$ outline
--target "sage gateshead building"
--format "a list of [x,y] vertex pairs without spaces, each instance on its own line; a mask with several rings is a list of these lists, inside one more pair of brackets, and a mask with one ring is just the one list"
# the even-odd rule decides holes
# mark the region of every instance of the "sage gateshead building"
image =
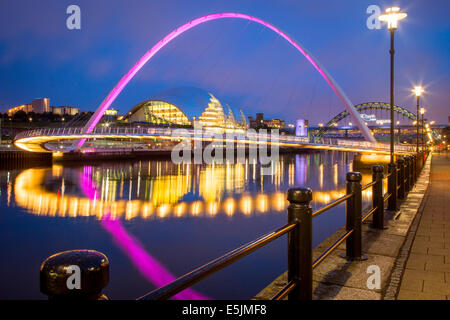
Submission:
[[123,119],[132,122],[176,126],[193,126],[198,125],[204,128],[208,128],[240,130],[244,130],[248,128],[248,124],[245,116],[241,109],[234,110],[228,105],[223,106],[221,102],[212,94],[198,88],[188,87],[180,87],[163,91],[151,96],[148,100],[140,103],[131,109]]

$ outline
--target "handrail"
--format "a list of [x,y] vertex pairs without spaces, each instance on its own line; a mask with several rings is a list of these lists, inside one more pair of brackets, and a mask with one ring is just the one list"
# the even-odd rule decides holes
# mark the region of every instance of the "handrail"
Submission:
[[346,200],[352,197],[353,197],[354,194],[352,193],[348,194],[345,194],[347,195],[341,197],[329,204],[316,211],[312,214],[312,218],[313,217],[317,216],[324,212],[336,206]]
[[290,292],[296,287],[296,283],[293,281],[291,281],[277,293],[273,296],[271,300],[281,300]]
[[[390,198],[388,210],[396,210],[397,182],[395,178],[395,173],[388,183],[393,184],[387,194],[383,194],[383,166],[376,165],[372,167],[372,182],[361,187],[362,176],[360,172],[351,172],[346,175],[348,194],[342,197],[313,213],[310,205],[313,198],[313,192],[308,188],[296,188],[288,190],[287,197],[290,204],[287,210],[288,224],[237,248],[180,277],[174,281],[139,298],[141,301],[150,299],[161,300],[169,298],[186,289],[192,285],[209,276],[282,236],[288,233],[288,283],[271,298],[275,300],[280,300],[289,295],[289,300],[311,300],[313,296],[313,270],[327,257],[346,240],[346,258],[351,260],[363,258],[362,245],[362,223],[372,216],[372,227],[380,230],[384,229],[384,202]],[[346,200],[348,200],[346,208],[346,232],[342,235],[313,261],[312,218]],[[362,219],[362,190],[374,186],[372,197],[372,208]],[[413,157],[412,168],[422,169],[423,163],[418,162],[418,157]],[[409,176],[411,185],[417,180],[417,176],[409,172]]]
[[296,224],[289,224],[265,235],[238,248],[192,271],[180,277],[171,283],[155,290],[137,299],[140,300],[164,300],[173,296],[210,275],[222,269],[237,260],[247,255],[261,247],[269,243],[292,230],[296,227]]
[[361,222],[363,222],[370,216],[378,209],[377,205],[376,207],[372,208],[367,215],[363,218],[362,218]]
[[363,186],[362,186],[361,190],[363,191],[373,186],[377,183],[377,181],[373,181],[369,183]]
[[348,231],[343,235],[334,243],[321,254],[313,263],[313,269],[319,265],[323,260],[341,244],[347,237],[351,235],[354,231],[353,229],[352,229]]

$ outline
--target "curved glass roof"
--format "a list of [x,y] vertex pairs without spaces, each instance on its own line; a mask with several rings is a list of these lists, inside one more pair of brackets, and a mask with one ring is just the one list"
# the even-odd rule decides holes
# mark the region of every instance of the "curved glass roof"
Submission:
[[[133,107],[130,111],[133,113],[146,102],[154,100],[155,101],[163,101],[175,105],[191,119],[194,117],[198,118],[207,107],[211,100],[212,95],[206,91],[202,89],[194,87],[178,87],[162,91],[152,95],[145,101],[142,102]],[[238,108],[230,107],[236,120],[239,120],[240,113]],[[221,102],[225,113],[228,117],[229,112],[228,105]],[[219,101],[221,101],[220,98],[216,97]]]
[[169,89],[155,94],[150,96],[148,100],[158,100],[167,102],[176,106],[180,109],[190,118],[194,116],[197,117],[201,114],[208,105],[212,96],[207,92],[201,89],[193,87],[179,87],[177,88]]

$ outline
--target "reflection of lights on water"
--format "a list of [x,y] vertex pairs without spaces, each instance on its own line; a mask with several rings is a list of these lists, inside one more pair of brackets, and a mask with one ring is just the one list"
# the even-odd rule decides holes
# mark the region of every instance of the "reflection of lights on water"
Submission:
[[242,213],[246,215],[248,215],[252,213],[252,200],[250,196],[243,196],[240,201],[240,208]]
[[272,208],[279,211],[284,210],[287,200],[285,200],[285,194],[280,192],[276,193],[272,196]]
[[191,214],[194,216],[198,216],[202,210],[202,202],[200,201],[196,201],[192,203],[191,208]]
[[324,176],[324,167],[322,162],[319,166],[319,186],[321,190],[323,188]]
[[214,216],[216,215],[218,210],[218,206],[216,202],[209,202],[207,206],[207,212],[210,216]]
[[338,183],[338,165],[336,162],[333,166],[333,173],[334,171],[333,178],[334,186],[337,187]]
[[[90,174],[97,179],[100,186],[95,192],[99,197],[94,195],[92,199],[58,192],[54,193],[44,189],[43,184],[49,169],[29,169],[20,173],[14,181],[11,179],[9,186],[13,191],[8,191],[8,199],[13,192],[17,205],[28,209],[32,214],[56,217],[69,217],[94,216],[101,220],[104,210],[108,210],[112,218],[123,218],[128,220],[138,217],[145,219],[193,216],[197,217],[214,216],[220,213],[224,213],[229,216],[240,213],[247,215],[275,211],[284,212],[288,204],[285,192],[280,191],[269,194],[259,193],[255,195],[246,194],[241,196],[237,194],[222,200],[224,188],[213,189],[222,191],[214,194],[207,191],[217,184],[224,186],[225,181],[221,184],[210,177],[206,178],[206,173],[199,172],[197,185],[198,194],[205,200],[192,202],[178,200],[185,194],[194,189],[191,185],[195,179],[186,180],[186,175],[177,176],[173,175],[160,176],[150,181],[149,190],[150,200],[116,200],[117,196],[116,190],[123,188],[123,181],[128,179],[121,173],[110,171],[107,176],[102,176],[100,170],[94,170],[90,167],[85,167],[84,174]],[[324,205],[346,194],[343,188],[339,190],[325,191],[313,191],[313,199],[315,204]],[[234,179],[242,181],[233,183],[234,187],[238,188],[245,183],[245,167],[242,163],[239,169],[234,169],[231,165],[229,174],[234,175]],[[225,179],[229,177],[224,166],[214,166],[214,175],[218,174]],[[49,172],[53,175],[58,173],[63,181],[61,167],[56,166]],[[294,163],[287,168],[291,170],[289,180],[295,179],[295,167]],[[365,200],[371,197],[372,192],[369,188],[362,193]],[[159,163],[156,170],[163,170]],[[190,167],[186,166],[186,172],[191,172]],[[141,186],[146,186],[142,179]],[[245,191],[243,185],[241,191]],[[277,175],[283,171],[279,170]],[[130,178],[130,189],[132,183]]]
[[264,194],[259,194],[256,199],[256,207],[258,211],[263,213],[267,211],[268,209],[268,196]]
[[235,202],[233,198],[229,198],[225,200],[224,204],[225,212],[228,216],[232,216],[234,214],[235,206]]
[[165,218],[168,214],[171,208],[169,204],[165,204],[160,206],[157,208],[157,213],[158,217],[163,218]]
[[184,215],[186,208],[186,204],[184,203],[180,203],[175,206],[173,211],[176,217],[182,217]]

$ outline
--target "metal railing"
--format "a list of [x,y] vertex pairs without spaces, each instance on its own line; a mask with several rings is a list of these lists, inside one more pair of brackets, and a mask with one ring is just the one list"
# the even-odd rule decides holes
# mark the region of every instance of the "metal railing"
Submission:
[[[194,136],[200,132],[195,129],[162,128],[134,126],[114,127],[95,127],[90,133],[86,133],[83,127],[42,128],[25,131],[18,134],[14,140],[31,137],[44,136],[60,136],[81,135],[88,137],[91,135],[103,135],[107,138],[108,135],[126,136],[140,135],[159,136],[170,136],[178,138],[188,138]],[[333,146],[343,148],[356,148],[386,151],[390,150],[389,144],[374,142],[360,141],[332,138],[323,138],[318,141],[307,137],[286,135],[280,135],[275,139],[282,143],[286,143]],[[250,141],[257,141],[274,140],[269,134],[249,132],[244,133],[236,133],[237,140]],[[395,147],[398,152],[406,153],[415,151],[415,146],[399,144]],[[213,138],[219,132],[203,130],[201,135]]]
[[[139,298],[143,300],[162,300],[167,299],[265,245],[286,234],[288,235],[288,270],[287,285],[274,295],[272,299],[277,300],[285,298],[296,300],[312,300],[312,271],[342,243],[346,240],[346,257],[351,260],[359,260],[364,259],[362,248],[362,223],[372,216],[371,227],[377,229],[385,229],[384,218],[385,201],[390,200],[397,196],[397,170],[394,163],[395,170],[384,176],[382,165],[373,165],[372,170],[372,182],[361,186],[362,175],[358,172],[348,172],[346,176],[347,183],[346,195],[337,199],[319,210],[313,212],[310,204],[313,192],[308,188],[293,188],[288,191],[287,198],[290,203],[287,210],[287,221],[286,225],[224,255],[180,277],[173,282],[155,290]],[[346,232],[313,261],[312,230],[312,218],[321,214],[346,201]],[[398,180],[400,187],[410,190],[418,174],[414,170],[421,169],[422,165],[417,155],[398,159],[399,168],[400,172],[406,172],[406,177]],[[372,198],[372,206],[366,215],[362,218],[362,191],[373,187]],[[384,179],[388,179],[388,183],[394,184],[394,193],[387,192],[383,194],[383,185]]]
[[[389,173],[384,176],[382,165],[373,165],[372,170],[372,181],[364,186],[361,185],[362,175],[358,172],[347,172],[346,177],[346,195],[335,200],[319,210],[313,212],[310,204],[314,193],[308,188],[293,188],[288,190],[287,197],[290,204],[287,209],[287,224],[223,255],[165,285],[138,298],[140,300],[163,300],[168,299],[213,274],[284,235],[288,235],[288,257],[287,284],[271,298],[279,301],[287,296],[289,300],[312,300],[313,270],[346,240],[346,250],[345,257],[350,260],[361,260],[365,259],[362,249],[362,223],[372,216],[371,228],[384,229],[384,218],[385,202],[388,201],[388,209],[392,206],[396,209],[397,195],[405,196],[404,192],[408,192],[415,182],[428,154],[424,153],[397,159],[398,169],[395,163],[389,164]],[[74,250],[60,253],[50,257],[41,265],[41,291],[52,299],[59,298],[83,297],[87,299],[100,299],[104,298],[101,291],[107,284],[109,276],[109,262],[103,254],[90,250]],[[345,232],[313,261],[312,222],[313,218],[345,202],[346,204],[346,225]],[[66,270],[59,266],[77,263],[83,259],[91,262],[83,264],[87,267],[97,263],[98,268],[87,268],[83,271],[90,282],[89,290],[75,292],[67,290],[65,277],[69,276],[63,271],[58,277],[54,276],[54,270]],[[372,187],[372,204],[365,216],[362,216],[362,191]],[[383,194],[383,187],[384,179],[388,179],[388,191]]]

